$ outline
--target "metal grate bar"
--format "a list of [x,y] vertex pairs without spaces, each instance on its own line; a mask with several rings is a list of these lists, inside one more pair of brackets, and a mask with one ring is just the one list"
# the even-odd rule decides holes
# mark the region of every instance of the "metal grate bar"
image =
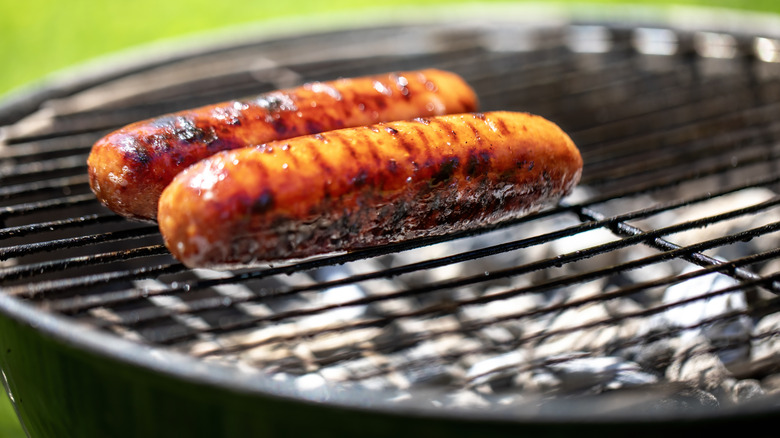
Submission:
[[18,286],[11,286],[3,289],[3,292],[13,296],[28,298],[34,298],[49,294],[56,292],[72,292],[77,289],[102,285],[114,282],[127,281],[138,279],[155,277],[163,274],[179,272],[185,269],[183,265],[176,263],[156,266],[139,268],[130,270],[104,273],[36,283],[30,285]]
[[87,204],[92,204],[97,202],[92,192],[87,194],[77,195],[34,202],[27,203],[4,207],[0,208],[0,220],[15,216],[20,216],[36,212],[77,206]]
[[55,173],[76,172],[83,173],[86,168],[87,155],[73,155],[65,157],[38,161],[30,163],[14,164],[3,169],[0,169],[0,175],[5,182],[14,182],[26,179],[44,179],[50,174]]
[[9,200],[25,196],[47,194],[60,193],[66,195],[75,190],[88,188],[88,179],[87,175],[77,175],[66,177],[47,180],[29,182],[15,185],[0,187],[0,200]]
[[26,244],[21,244],[0,248],[0,260],[5,260],[12,257],[17,257],[39,252],[51,251],[64,248],[70,248],[98,243],[131,239],[154,235],[159,233],[158,227],[153,226],[129,229],[97,234],[93,234]]
[[[610,229],[615,233],[621,236],[640,236],[647,233],[639,228],[621,221],[610,225]],[[722,263],[721,261],[698,252],[695,252],[683,257],[686,260],[701,266],[708,266]],[[643,242],[657,249],[667,251],[683,248],[660,237],[656,237]],[[734,270],[730,275],[739,280],[753,280],[759,278],[756,274],[743,270]],[[601,214],[590,209],[585,208],[580,210],[580,214],[585,218],[592,220],[603,220],[605,217]],[[720,220],[708,221],[715,217],[711,217],[699,221],[699,226],[705,226]],[[780,195],[772,200],[762,204],[769,206],[773,206],[780,203]],[[780,285],[771,284],[770,291],[780,294]],[[730,212],[720,216],[727,218],[736,217]],[[752,238],[764,233],[760,233],[752,236],[747,236],[744,238]],[[754,206],[758,208],[761,204]],[[760,208],[753,211],[760,211]]]
[[55,260],[15,266],[4,268],[0,268],[0,279],[7,281],[19,280],[33,276],[51,272],[63,271],[68,269],[79,268],[85,266],[94,266],[118,261],[129,260],[136,258],[168,254],[167,248],[163,245],[151,245],[126,250],[76,257],[71,257]]
[[113,214],[104,215],[93,214],[89,215],[31,224],[9,227],[0,229],[0,239],[25,236],[31,234],[65,229],[75,227],[82,227],[94,224],[101,224],[124,221],[123,217]]
[[95,140],[108,132],[89,132],[91,133],[74,136],[60,136],[40,141],[17,141],[21,139],[7,138],[3,138],[3,145],[8,147],[0,148],[0,158],[4,159],[23,160],[32,161],[47,157],[68,154],[72,155],[88,153]]

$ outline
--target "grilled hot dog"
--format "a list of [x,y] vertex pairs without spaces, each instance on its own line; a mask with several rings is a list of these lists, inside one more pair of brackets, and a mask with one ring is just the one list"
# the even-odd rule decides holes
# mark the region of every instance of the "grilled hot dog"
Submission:
[[297,88],[264,94],[252,99],[227,102],[172,114],[131,124],[102,138],[93,147],[88,159],[90,185],[101,202],[117,213],[131,218],[155,219],[159,195],[176,174],[190,165],[217,152],[341,128],[366,125],[380,122],[477,110],[477,99],[473,91],[458,75],[443,71],[430,69],[413,72],[405,72],[319,83],[309,83]]
[[165,189],[159,202],[158,222],[167,247],[189,267],[233,267],[263,261],[306,257],[318,254],[350,250],[490,224],[532,212],[570,192],[581,176],[582,160],[576,146],[558,126],[538,116],[523,113],[493,112],[422,118],[333,131],[219,153],[185,170]]

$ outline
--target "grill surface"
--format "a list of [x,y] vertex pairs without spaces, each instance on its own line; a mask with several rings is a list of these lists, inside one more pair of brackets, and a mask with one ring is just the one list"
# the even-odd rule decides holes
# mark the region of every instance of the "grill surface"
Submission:
[[[555,402],[598,399],[583,412],[636,415],[635,406],[705,408],[773,405],[780,387],[779,309],[780,135],[780,42],[769,35],[595,22],[536,24],[495,19],[489,22],[459,22],[355,29],[245,42],[171,56],[44,89],[26,101],[0,107],[3,128],[0,146],[0,292],[28,304],[41,313],[63,316],[63,324],[186,355],[184,360],[230,367],[254,378],[288,385],[307,398],[362,398],[367,391],[381,404],[416,403],[434,411],[441,407],[490,411],[505,418],[542,413]],[[517,110],[540,114],[558,123],[580,147],[585,163],[581,187],[557,207],[497,227],[299,262],[228,272],[186,269],[167,253],[155,225],[126,221],[100,206],[88,188],[85,161],[92,143],[115,127],[166,112],[319,80],[433,66],[458,72],[476,89],[484,110]],[[686,370],[705,358],[710,364],[695,373]],[[605,394],[633,402],[615,405]]]

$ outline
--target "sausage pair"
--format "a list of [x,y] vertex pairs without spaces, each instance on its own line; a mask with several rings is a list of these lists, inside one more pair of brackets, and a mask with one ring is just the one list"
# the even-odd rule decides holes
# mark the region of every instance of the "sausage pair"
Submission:
[[97,197],[116,212],[133,218],[157,219],[167,247],[188,267],[229,267],[350,250],[490,224],[535,211],[569,193],[581,176],[582,158],[570,138],[552,122],[530,114],[505,112],[473,113],[478,102],[474,93],[458,76],[437,69],[305,85],[293,90],[267,94],[253,100],[230,102],[136,123],[105,137],[95,145],[89,159],[90,180]]

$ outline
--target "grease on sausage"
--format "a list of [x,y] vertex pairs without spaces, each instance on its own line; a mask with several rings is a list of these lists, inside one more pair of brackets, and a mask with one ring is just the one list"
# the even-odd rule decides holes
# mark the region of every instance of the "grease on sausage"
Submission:
[[496,112],[431,117],[339,130],[220,153],[185,170],[165,189],[160,200],[158,222],[166,244],[175,256],[189,267],[237,267],[264,261],[303,258],[314,255],[351,250],[491,224],[535,211],[569,193],[581,176],[582,158],[570,138],[556,125],[540,117],[524,113]]
[[394,73],[326,82],[308,83],[296,88],[268,93],[251,99],[231,101],[175,113],[131,124],[102,138],[94,145],[88,158],[88,170],[91,188],[102,203],[118,214],[135,219],[155,219],[160,193],[178,173],[190,165],[217,152],[336,129],[366,125],[383,121],[402,120],[416,117],[475,111],[478,101],[472,89],[456,74],[434,69]]

